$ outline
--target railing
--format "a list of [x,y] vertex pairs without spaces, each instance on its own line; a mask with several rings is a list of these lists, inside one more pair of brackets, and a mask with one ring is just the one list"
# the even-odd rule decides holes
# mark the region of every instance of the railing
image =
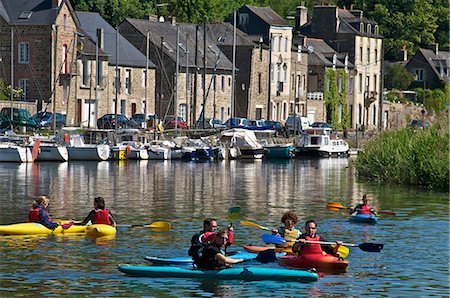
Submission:
[[310,100],[323,100],[323,92],[308,92],[307,95],[307,99]]

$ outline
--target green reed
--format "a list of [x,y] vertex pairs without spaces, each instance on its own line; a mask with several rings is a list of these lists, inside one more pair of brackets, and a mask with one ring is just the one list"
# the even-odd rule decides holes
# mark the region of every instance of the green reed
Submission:
[[407,128],[397,131],[392,131],[384,132],[369,142],[365,150],[359,154],[355,164],[359,178],[365,180],[374,180],[385,183],[390,183],[408,185],[417,185],[449,192],[449,131],[448,124],[443,123],[435,123],[428,129],[417,129]]

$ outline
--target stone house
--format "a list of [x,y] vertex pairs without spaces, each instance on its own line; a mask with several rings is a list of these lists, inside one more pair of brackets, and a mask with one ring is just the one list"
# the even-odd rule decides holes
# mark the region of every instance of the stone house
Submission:
[[[224,122],[231,116],[232,63],[221,51],[214,41],[209,38],[205,34],[203,25],[176,23],[174,19],[162,22],[151,16],[146,19],[126,19],[119,26],[120,31],[137,49],[146,54],[147,36],[148,31],[149,45],[149,58],[157,62],[158,68],[156,74],[156,113],[162,118],[175,115],[181,117],[193,128],[200,119],[216,118]],[[177,60],[178,62],[178,78],[177,75]]]
[[415,82],[413,83],[415,87],[419,87],[427,89],[443,88],[443,84],[450,82],[450,51],[439,51],[437,43],[427,48],[420,48],[416,53],[407,63],[405,67],[415,76]]
[[[235,105],[235,116],[240,117],[257,120],[262,119],[267,115],[267,99],[268,55],[269,54],[268,47],[263,44],[261,36],[250,36],[236,28],[235,59],[236,70]],[[233,59],[233,25],[229,23],[215,23],[207,25],[207,33],[211,40],[216,40],[217,45],[230,61]]]
[[6,84],[23,89],[23,95],[21,101],[36,102],[36,110],[43,110],[60,112],[67,115],[73,115],[76,111],[68,104],[74,100],[75,84],[70,68],[73,61],[74,37],[78,29],[78,22],[70,2],[65,0],[18,0],[14,1],[0,0],[0,77]]
[[[96,42],[101,50],[107,54],[107,61],[100,59],[97,68],[95,64],[96,59],[92,59],[92,55],[81,55],[77,61],[78,77],[77,109],[83,125],[87,119],[91,119],[88,123],[108,113],[116,113],[125,115],[129,118],[136,113],[155,113],[155,79],[156,65],[136,48],[114,28],[97,13],[85,12],[76,12],[82,32],[90,39]],[[97,78],[99,79],[97,84],[90,83]],[[146,74],[148,66],[148,77]]]
[[[268,87],[268,99],[269,107],[264,118],[268,120],[283,121],[287,119],[289,112],[289,108],[294,106],[293,96],[291,96],[291,88],[292,58],[291,54],[292,46],[292,27],[282,17],[277,14],[269,7],[258,7],[245,5],[237,10],[236,26],[242,31],[250,35],[262,36],[264,44],[269,47],[269,57],[270,73],[269,77],[270,83]],[[226,20],[233,24],[233,17],[231,16]]]
[[315,6],[311,20],[306,20],[306,8],[301,6],[302,12],[297,13],[296,27],[295,30],[308,37],[323,39],[328,44],[336,51],[343,54],[348,54],[348,59],[354,66],[355,75],[349,86],[354,91],[347,104],[350,114],[350,127],[355,128],[364,125],[364,128],[373,129],[380,127],[381,121],[381,78],[382,40],[377,23],[364,17],[363,12],[359,10],[351,10],[341,9],[336,6]]

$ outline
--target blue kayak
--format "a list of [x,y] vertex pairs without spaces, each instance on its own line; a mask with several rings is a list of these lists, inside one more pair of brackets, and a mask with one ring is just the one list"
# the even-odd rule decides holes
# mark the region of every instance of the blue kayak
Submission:
[[151,277],[194,278],[211,279],[224,280],[246,280],[250,281],[265,280],[286,281],[313,282],[318,281],[318,274],[309,271],[288,269],[270,268],[240,267],[235,267],[218,270],[208,270],[188,269],[170,266],[140,266],[120,265],[118,270],[130,276]]
[[[144,259],[153,263],[154,264],[164,265],[177,264],[192,264],[193,262],[192,257],[159,257],[145,256]],[[256,259],[257,255],[258,254],[246,252],[237,252],[237,253],[227,256],[233,259],[243,259],[244,261],[248,261]],[[277,252],[276,257],[280,257],[286,254],[284,253],[278,253]]]
[[378,222],[378,218],[373,214],[358,214],[350,216],[349,221],[355,223],[360,223],[375,224]]

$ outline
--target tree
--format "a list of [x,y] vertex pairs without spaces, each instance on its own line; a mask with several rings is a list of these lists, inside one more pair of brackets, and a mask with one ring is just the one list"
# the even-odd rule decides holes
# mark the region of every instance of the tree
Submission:
[[414,80],[414,75],[410,72],[402,65],[394,65],[390,66],[385,66],[385,76],[384,74],[385,81],[385,87],[389,90],[393,89],[400,90],[407,90],[408,88]]

